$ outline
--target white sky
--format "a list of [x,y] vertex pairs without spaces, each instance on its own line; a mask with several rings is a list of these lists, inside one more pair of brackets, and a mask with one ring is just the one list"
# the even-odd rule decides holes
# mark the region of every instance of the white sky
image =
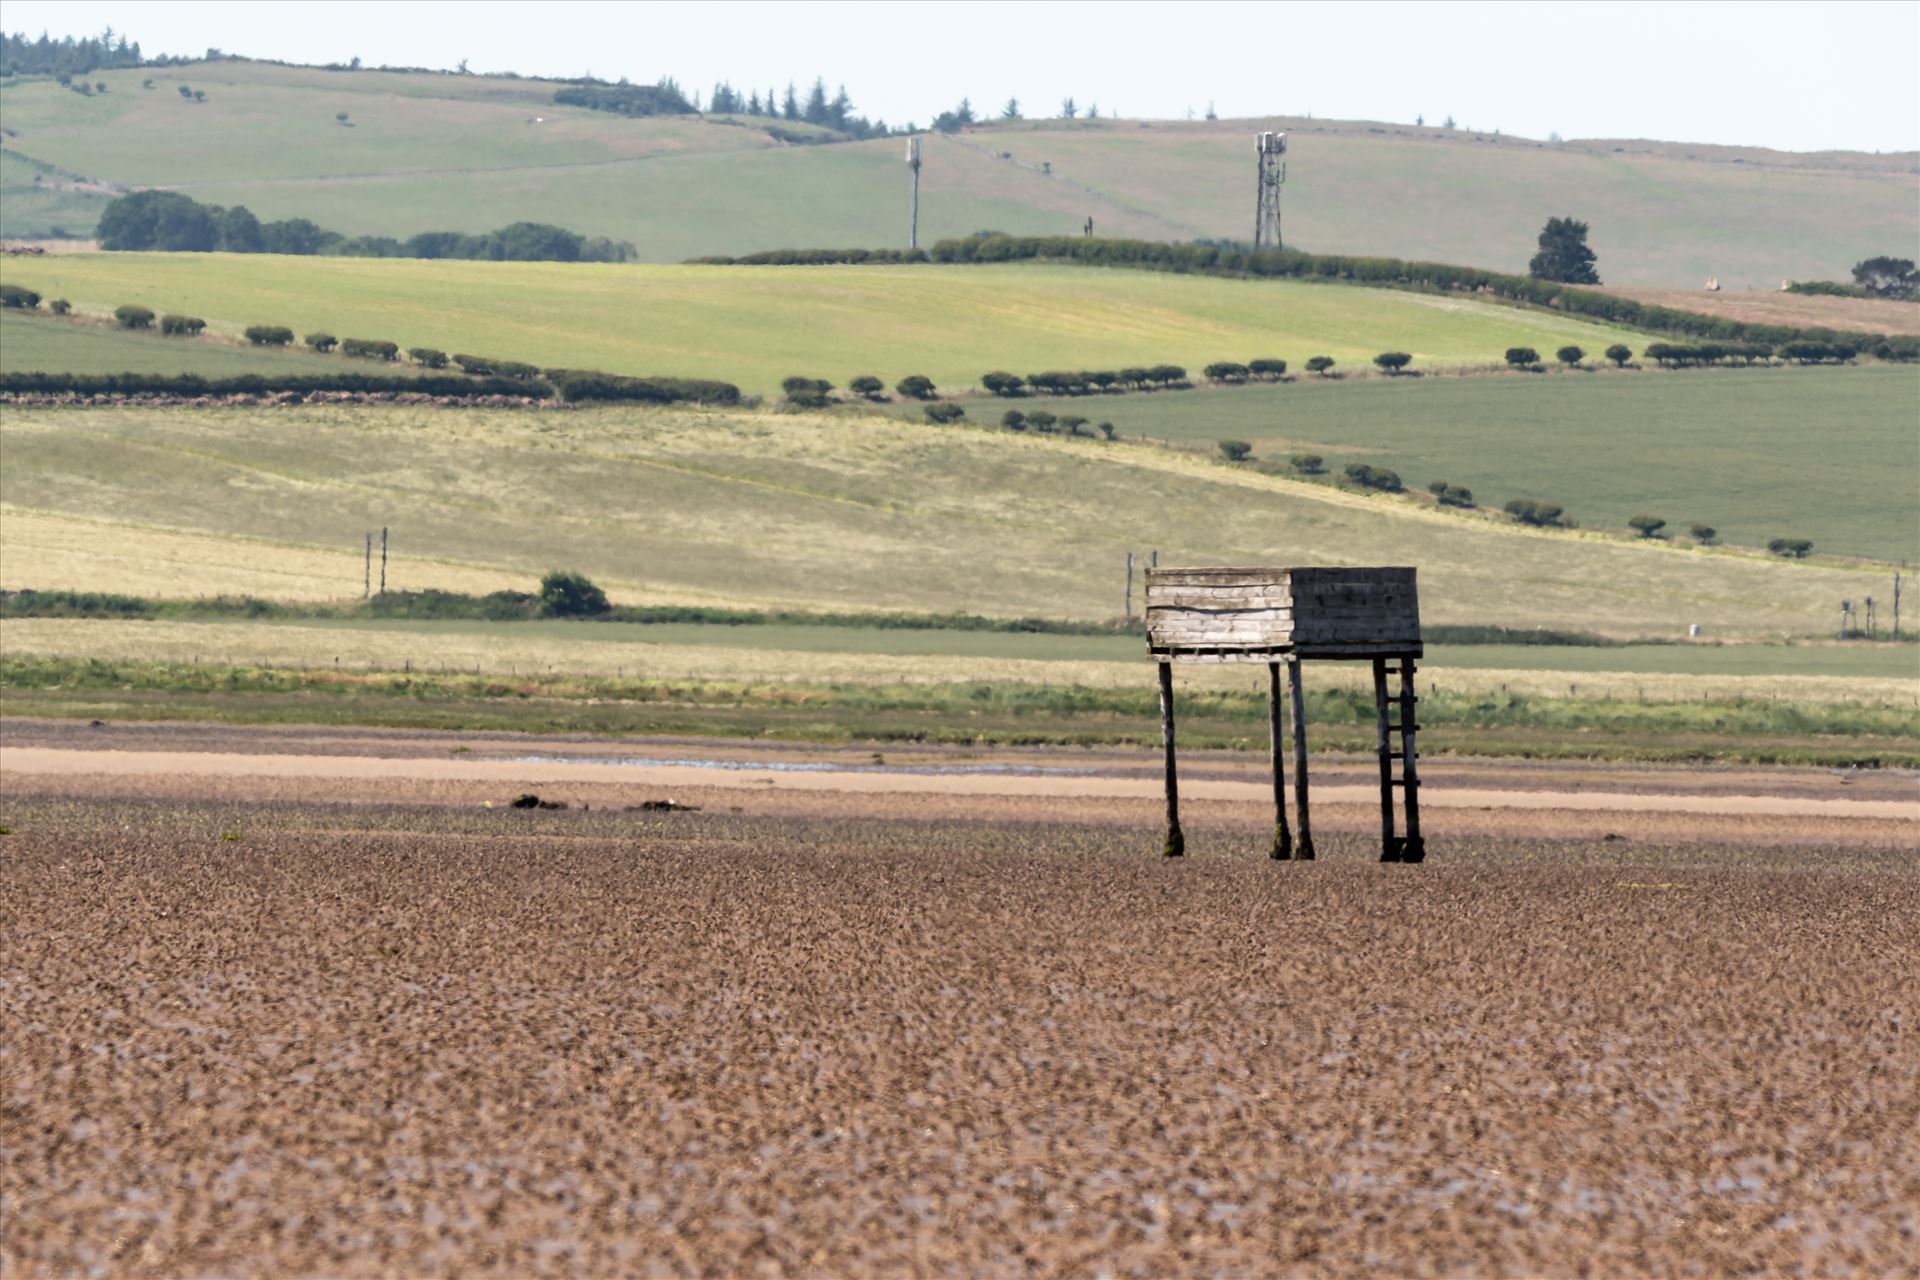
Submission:
[[154,53],[199,54],[210,46],[256,58],[448,67],[466,57],[472,70],[654,81],[666,74],[705,96],[722,77],[743,90],[825,77],[830,89],[844,82],[859,113],[922,124],[964,96],[989,115],[1014,96],[1030,114],[1055,114],[1064,95],[1133,117],[1178,118],[1213,103],[1221,117],[1287,114],[1437,123],[1450,114],[1464,126],[1536,137],[1639,137],[1810,149],[1920,150],[1920,2],[1733,3],[1222,3],[1211,0],[1055,3],[979,0],[650,3],[436,3],[283,0],[250,4],[188,0],[6,0],[0,22],[10,32],[88,35],[111,23]]

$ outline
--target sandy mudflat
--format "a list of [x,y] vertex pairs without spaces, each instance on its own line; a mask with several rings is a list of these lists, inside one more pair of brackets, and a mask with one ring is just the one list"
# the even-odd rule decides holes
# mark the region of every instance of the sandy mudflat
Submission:
[[[1376,863],[1367,804],[1320,809],[1320,862],[1267,860],[1263,804],[1196,800],[1187,860],[1157,856],[1157,800],[907,792],[703,786],[700,812],[628,812],[644,784],[549,780],[567,810],[504,809],[520,777],[329,777],[296,751],[286,775],[8,772],[0,812],[0,1276],[1557,1276],[1913,1274],[1920,1199],[1920,874],[1910,820],[1438,806],[1431,858],[1419,868]],[[191,752],[127,752],[165,770]]]

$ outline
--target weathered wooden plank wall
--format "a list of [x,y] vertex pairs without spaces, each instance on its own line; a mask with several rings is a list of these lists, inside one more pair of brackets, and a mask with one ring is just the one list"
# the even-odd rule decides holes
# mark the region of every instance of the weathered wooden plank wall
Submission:
[[1382,653],[1420,653],[1421,646],[1415,570],[1408,568],[1227,568],[1150,569],[1146,578],[1146,614],[1150,648],[1156,656],[1184,662],[1261,661],[1274,654],[1296,653],[1302,656],[1365,656]]

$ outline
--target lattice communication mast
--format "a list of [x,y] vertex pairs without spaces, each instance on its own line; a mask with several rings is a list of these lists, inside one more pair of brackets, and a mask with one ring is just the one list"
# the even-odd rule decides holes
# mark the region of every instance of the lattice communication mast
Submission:
[[1278,249],[1282,248],[1281,227],[1281,187],[1285,180],[1287,137],[1286,133],[1262,132],[1256,136],[1258,170],[1256,221],[1254,243],[1256,249]]

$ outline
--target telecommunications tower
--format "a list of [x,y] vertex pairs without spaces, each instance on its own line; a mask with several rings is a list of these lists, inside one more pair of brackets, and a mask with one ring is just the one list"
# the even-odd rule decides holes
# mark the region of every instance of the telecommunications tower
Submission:
[[1256,219],[1254,242],[1255,250],[1282,248],[1281,227],[1281,187],[1285,180],[1287,137],[1286,133],[1262,132],[1256,138],[1258,169]]
[[917,225],[919,198],[919,181],[921,165],[921,140],[919,136],[912,136],[907,139],[906,148],[906,161],[911,171],[911,192],[909,234],[909,248],[917,248]]

